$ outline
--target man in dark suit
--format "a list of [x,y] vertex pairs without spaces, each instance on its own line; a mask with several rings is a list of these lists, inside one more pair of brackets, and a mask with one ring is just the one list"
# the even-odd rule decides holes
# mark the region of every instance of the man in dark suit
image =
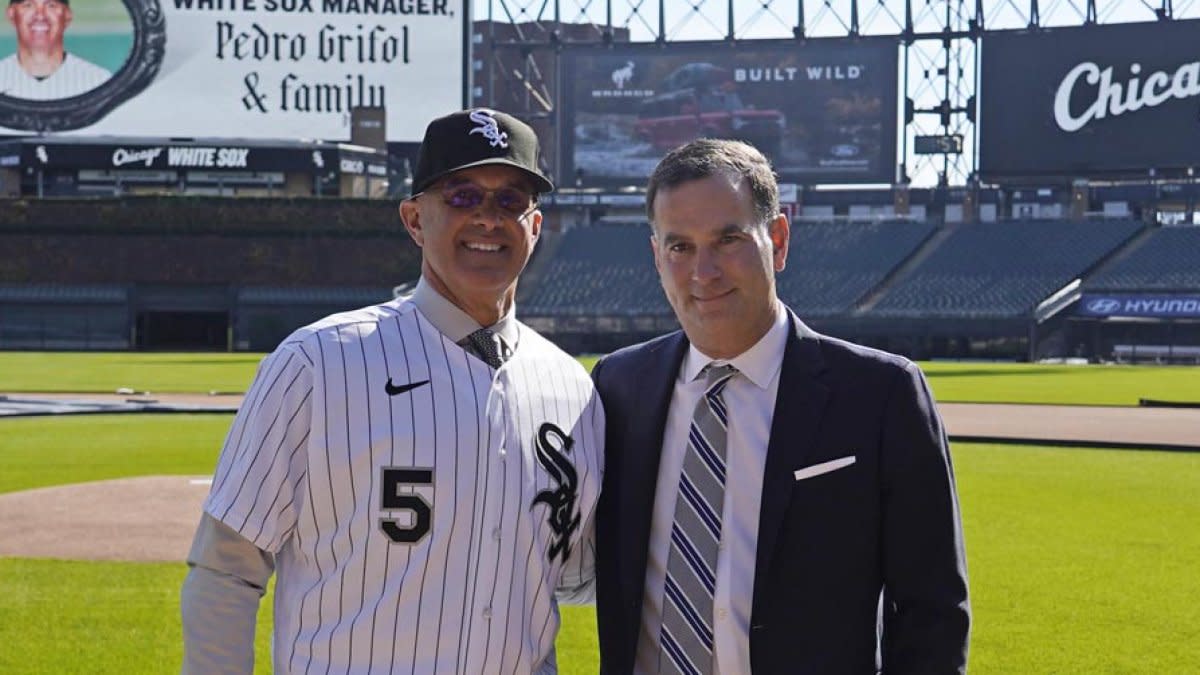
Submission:
[[650,178],[647,194],[655,265],[683,331],[615,352],[599,362],[592,372],[607,412],[606,469],[597,523],[597,601],[602,673],[808,673],[820,675],[872,673],[933,675],[965,672],[970,614],[959,511],[946,436],[927,384],[917,366],[900,357],[821,335],[806,327],[776,296],[774,275],[785,267],[790,226],[779,210],[777,184],[765,156],[743,142],[699,140],[668,153]]

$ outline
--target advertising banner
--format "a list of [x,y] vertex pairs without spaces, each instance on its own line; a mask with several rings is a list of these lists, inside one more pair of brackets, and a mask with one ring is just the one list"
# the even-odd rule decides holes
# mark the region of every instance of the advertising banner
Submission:
[[225,144],[132,142],[126,143],[101,143],[41,142],[30,140],[0,144],[0,166],[23,166],[41,170],[58,170],[143,172],[211,172],[215,175],[224,172],[285,172],[334,173],[388,177],[386,155],[345,144],[292,142],[284,144],[248,141]]
[[1080,316],[1097,317],[1156,318],[1177,318],[1200,319],[1200,295],[1150,295],[1146,294],[1128,295],[1084,294],[1076,308],[1076,314]]
[[980,99],[980,166],[983,179],[1047,175],[1083,177],[1119,174],[1146,176],[1151,168],[1165,172],[1200,165],[1200,50],[1200,21],[1182,20],[986,33],[982,39]]
[[386,106],[388,141],[419,141],[429,119],[462,108],[466,95],[465,58],[468,17],[466,0],[50,0],[16,0],[8,5],[7,20],[0,27],[0,133],[63,132],[84,135],[347,140],[351,135],[350,109],[361,106]]
[[603,49],[576,48],[565,55],[565,103],[564,178],[577,177],[590,186],[642,184],[665,151],[702,136],[750,141],[770,158],[782,181],[798,183],[893,183],[896,167],[897,80],[898,46],[891,38],[827,39],[804,41],[744,41],[736,44],[678,43],[663,47],[651,44],[621,44]]

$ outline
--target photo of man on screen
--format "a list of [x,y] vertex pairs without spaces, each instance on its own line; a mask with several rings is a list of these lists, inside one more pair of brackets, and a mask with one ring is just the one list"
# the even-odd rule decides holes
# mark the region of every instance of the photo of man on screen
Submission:
[[16,32],[17,44],[16,52],[0,61],[0,94],[28,100],[48,100],[68,98],[94,89],[113,76],[110,71],[67,52],[64,46],[64,33],[74,17],[68,0],[10,0],[5,14]]

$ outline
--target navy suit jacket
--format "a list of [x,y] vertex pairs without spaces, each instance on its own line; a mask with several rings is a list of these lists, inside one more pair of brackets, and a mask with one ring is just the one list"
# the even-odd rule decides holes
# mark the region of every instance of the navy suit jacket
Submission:
[[[965,672],[970,617],[964,549],[953,473],[944,430],[923,374],[907,359],[817,334],[791,315],[793,329],[786,344],[765,466],[750,626],[750,655],[753,672],[826,675],[875,673],[932,675]],[[688,342],[680,331],[615,352],[598,362],[592,374],[606,410],[606,469],[597,517],[597,608],[602,674],[632,673],[639,634],[652,511],[661,449],[670,402]],[[856,460],[849,466],[797,481],[795,470],[852,455]]]

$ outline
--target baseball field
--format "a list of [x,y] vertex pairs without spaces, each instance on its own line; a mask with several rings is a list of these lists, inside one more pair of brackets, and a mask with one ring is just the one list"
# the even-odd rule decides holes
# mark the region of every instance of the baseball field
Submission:
[[[1200,673],[1200,453],[954,443],[952,447],[963,515],[974,616],[970,661],[971,673]],[[177,592],[187,569],[181,560],[148,563],[145,544],[124,540],[125,535],[186,542],[192,535],[186,524],[166,523],[161,509],[138,499],[133,483],[115,483],[108,488],[120,514],[109,523],[95,523],[88,503],[71,499],[64,486],[145,476],[205,477],[211,474],[230,414],[101,414],[0,419],[0,531],[7,533],[0,540],[0,673],[157,673],[177,671],[181,651]],[[1193,368],[922,363],[939,401],[1087,405],[1098,421],[1116,406],[1134,406],[1140,398],[1200,402],[1200,369]],[[261,354],[0,353],[0,391],[29,398],[46,392],[111,393],[120,388],[152,395],[244,391]],[[595,673],[597,665],[593,612],[588,607],[564,609],[558,656],[563,673]],[[57,540],[65,553],[51,557],[20,554],[24,539]],[[269,610],[259,617],[259,672],[268,672]],[[1185,434],[1200,446],[1200,424],[1188,431],[1197,411],[1180,411]],[[20,529],[25,521],[37,524],[37,531]]]

